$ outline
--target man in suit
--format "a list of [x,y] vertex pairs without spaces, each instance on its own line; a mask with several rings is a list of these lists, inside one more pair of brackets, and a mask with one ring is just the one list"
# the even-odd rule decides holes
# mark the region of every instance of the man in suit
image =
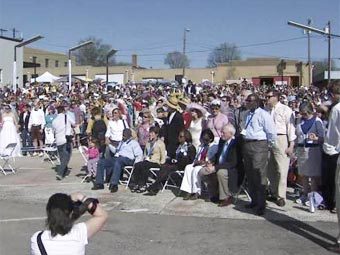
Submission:
[[[216,190],[212,193],[219,194],[219,202],[218,207],[224,207],[229,205],[232,203],[233,193],[236,193],[237,189],[237,183],[238,175],[236,167],[237,165],[237,149],[234,135],[236,131],[234,126],[231,124],[227,124],[223,127],[220,140],[218,145],[218,149],[216,154],[212,162],[209,162],[202,172],[209,174],[211,190]],[[217,179],[214,180],[213,175],[208,173],[216,173]]]
[[169,96],[168,101],[166,105],[168,106],[168,114],[167,123],[165,127],[164,141],[166,146],[167,156],[167,157],[171,159],[176,157],[176,150],[178,146],[178,141],[177,137],[179,136],[180,131],[184,129],[184,122],[183,117],[181,113],[179,113],[180,108],[178,103],[178,99],[174,96]]
[[25,148],[33,146],[32,145],[32,144],[29,134],[28,124],[29,122],[31,110],[31,106],[27,104],[28,105],[24,105],[22,111],[19,116],[19,123],[21,135],[22,143],[23,155],[25,156],[27,155],[27,151],[25,151]]

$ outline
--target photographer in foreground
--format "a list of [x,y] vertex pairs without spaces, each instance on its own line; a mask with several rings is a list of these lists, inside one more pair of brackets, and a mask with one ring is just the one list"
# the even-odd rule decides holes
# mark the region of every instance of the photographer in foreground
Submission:
[[[97,199],[87,197],[80,193],[74,193],[70,195],[60,193],[56,193],[49,198],[46,208],[47,216],[46,225],[48,230],[36,232],[31,238],[31,255],[60,254],[69,254],[76,255],[85,254],[85,247],[88,243],[88,238],[90,238],[100,230],[102,229],[108,217],[107,213],[100,205]],[[88,221],[74,224],[79,217],[86,212],[87,211],[93,216]]]

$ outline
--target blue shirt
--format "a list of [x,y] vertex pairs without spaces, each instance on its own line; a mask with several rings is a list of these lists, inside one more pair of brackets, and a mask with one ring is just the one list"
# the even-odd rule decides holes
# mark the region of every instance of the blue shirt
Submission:
[[118,153],[118,156],[126,157],[135,161],[135,163],[141,161],[143,157],[143,152],[139,144],[136,140],[130,140],[132,139],[125,141],[121,141],[118,146],[116,152],[117,155]]
[[254,112],[250,112],[247,114],[245,122],[246,124],[245,128],[246,132],[245,139],[258,140],[266,140],[271,143],[274,143],[276,139],[277,133],[274,122],[270,114],[266,111],[261,108],[257,108]]

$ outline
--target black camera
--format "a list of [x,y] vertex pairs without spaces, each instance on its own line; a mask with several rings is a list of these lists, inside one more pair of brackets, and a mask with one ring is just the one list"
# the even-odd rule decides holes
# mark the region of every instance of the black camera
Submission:
[[88,207],[91,203],[95,204],[95,207],[99,202],[97,199],[93,198],[87,198],[84,202],[78,201],[74,202],[73,204],[72,219],[76,220],[81,216],[87,211],[89,211],[92,215],[95,209],[93,211],[93,205],[91,209],[88,209]]

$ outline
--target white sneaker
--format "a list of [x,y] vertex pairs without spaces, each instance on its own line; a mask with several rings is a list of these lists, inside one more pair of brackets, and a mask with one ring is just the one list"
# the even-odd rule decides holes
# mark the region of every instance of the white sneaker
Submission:
[[38,155],[37,151],[36,153],[35,151],[32,155],[33,157]]
[[300,205],[305,205],[306,204],[306,200],[307,200],[306,196],[300,196],[299,198],[295,200],[296,203]]
[[39,154],[40,157],[44,156],[44,154],[45,153],[41,152]]

